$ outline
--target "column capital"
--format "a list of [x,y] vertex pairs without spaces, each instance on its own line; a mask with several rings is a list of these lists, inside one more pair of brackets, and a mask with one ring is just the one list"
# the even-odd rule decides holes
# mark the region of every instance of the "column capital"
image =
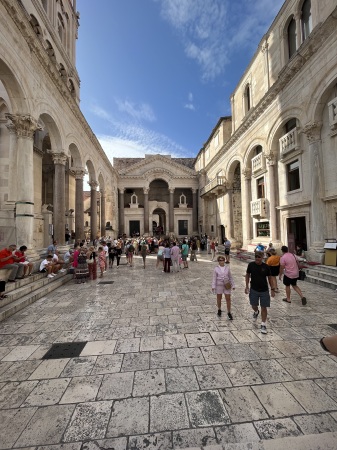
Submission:
[[124,195],[125,189],[127,189],[123,187],[121,188],[117,188],[119,189],[119,193],[123,195]]
[[267,160],[267,165],[270,166],[274,166],[276,163],[276,159],[274,153],[271,152],[271,153],[265,155],[265,156]]
[[84,176],[87,172],[85,169],[78,167],[72,167],[71,170],[71,172],[74,176],[76,180],[83,180]]
[[322,124],[321,122],[308,122],[303,128],[300,132],[306,135],[307,139],[308,139],[309,143],[317,142],[321,138],[320,135]]
[[150,189],[147,187],[143,187],[143,191],[146,196],[148,194]]
[[170,188],[169,186],[169,190],[170,194],[174,194],[175,190],[175,188]]
[[261,49],[262,53],[266,53],[268,51],[269,43],[266,41],[265,40],[261,46]]
[[5,116],[10,122],[7,126],[10,132],[15,133],[19,137],[29,138],[32,139],[35,131],[38,130],[42,130],[42,127],[39,125],[37,120],[28,114],[22,114],[24,115],[6,113]]
[[66,162],[68,158],[66,154],[62,151],[58,152],[54,152],[51,150],[46,151],[50,154],[55,165],[57,164],[65,166]]
[[192,192],[192,194],[197,194],[198,190],[199,189],[191,188]]
[[106,190],[104,189],[100,189],[100,191],[101,197],[105,197],[106,193]]
[[242,170],[242,174],[246,180],[249,180],[251,177],[251,173],[252,173],[251,169],[247,168]]
[[95,180],[92,180],[88,182],[88,183],[91,188],[91,190],[95,190],[96,192],[98,185],[99,187],[99,183]]

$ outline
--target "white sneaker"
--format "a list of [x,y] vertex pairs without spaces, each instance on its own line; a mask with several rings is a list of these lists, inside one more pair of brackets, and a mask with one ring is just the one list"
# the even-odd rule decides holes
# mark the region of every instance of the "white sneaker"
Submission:
[[58,271],[62,273],[66,272],[66,269],[61,269]]
[[46,278],[54,278],[54,275],[50,274],[46,276],[48,277]]

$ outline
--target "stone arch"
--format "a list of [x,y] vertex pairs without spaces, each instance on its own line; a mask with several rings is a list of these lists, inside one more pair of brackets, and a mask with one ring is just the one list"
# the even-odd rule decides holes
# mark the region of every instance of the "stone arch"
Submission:
[[157,179],[161,179],[165,181],[169,186],[171,179],[175,177],[174,176],[172,172],[171,172],[166,169],[155,169],[148,171],[144,174],[144,178],[148,181],[148,184]]
[[256,137],[248,147],[244,155],[244,157],[242,163],[244,167],[242,168],[250,170],[251,168],[251,161],[254,157],[255,156],[254,152],[257,147],[261,145],[263,153],[265,154],[266,144],[265,140],[264,139],[260,137]]
[[[277,162],[280,158],[280,154],[279,139],[285,134],[284,127],[286,123],[295,118],[297,123],[296,127],[300,130],[301,126],[301,121],[302,109],[295,107],[297,108],[290,108],[282,112],[282,113],[272,125],[270,129],[267,137],[267,141],[266,154],[272,156]],[[299,134],[297,138],[300,138]]]
[[97,182],[96,173],[97,173],[93,163],[89,158],[86,162],[86,166],[88,173],[89,178],[89,182],[93,182],[93,181]]
[[11,67],[6,63],[4,59],[0,58],[0,92],[4,89],[8,96],[9,101],[8,104],[8,108],[11,113],[28,114],[32,109],[29,103],[29,98],[33,98],[28,93],[28,89],[25,88],[20,80],[24,80],[25,78],[21,71],[19,67]]
[[73,142],[69,145],[68,146],[68,152],[70,156],[70,166],[73,168],[82,168],[83,166],[82,158],[80,153],[78,145]]
[[44,131],[48,131],[47,132],[50,138],[51,148],[54,152],[58,152],[65,151],[64,147],[61,133],[62,129],[61,125],[57,123],[55,118],[58,115],[50,115],[49,112],[41,112],[39,116],[39,121],[43,126]]
[[307,115],[309,123],[311,121],[318,123],[322,121],[323,112],[330,98],[332,90],[336,86],[337,82],[337,76],[335,70],[332,69],[324,80],[317,80],[316,86],[313,88],[313,92],[316,92],[315,101],[308,105],[308,113]]

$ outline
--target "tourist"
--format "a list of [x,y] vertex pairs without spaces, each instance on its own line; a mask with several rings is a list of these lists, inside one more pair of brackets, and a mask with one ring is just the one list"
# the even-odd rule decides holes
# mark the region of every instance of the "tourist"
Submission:
[[75,269],[75,278],[78,284],[79,283],[85,283],[86,281],[89,277],[89,271],[87,261],[87,247],[83,246],[80,251],[77,260],[77,266]]
[[0,269],[11,269],[11,271],[8,280],[10,282],[15,282],[15,279],[21,279],[22,277],[24,266],[19,263],[19,258],[14,255],[16,248],[16,244],[12,244],[5,248],[0,251]]
[[0,300],[5,300],[3,299],[7,298],[7,294],[6,296],[5,291],[6,281],[4,280],[0,280]]
[[103,277],[103,273],[105,272],[106,256],[105,252],[102,246],[99,246],[98,249],[98,264],[100,269],[100,273],[99,278]]
[[190,261],[194,261],[197,262],[197,257],[196,253],[197,251],[197,247],[196,240],[194,239],[191,240],[190,249],[191,250],[190,257]]
[[51,278],[55,277],[60,267],[56,264],[53,263],[53,256],[51,255],[47,255],[45,259],[41,262],[39,270],[41,274],[42,273],[46,272],[48,274],[47,277],[47,278]]
[[268,258],[266,262],[267,265],[270,266],[271,275],[273,279],[273,285],[275,289],[275,292],[279,292],[277,281],[277,277],[279,276],[280,268],[280,256],[276,254],[276,250],[273,248],[269,248],[267,252],[268,255],[268,252],[270,256]]
[[183,245],[182,243],[181,254],[183,263],[184,267],[183,267],[184,269],[188,268],[188,264],[187,257],[188,259],[189,248],[188,243],[184,241]]
[[[260,251],[255,251],[255,261],[248,263],[245,279],[246,283],[245,294],[249,294],[250,304],[253,310],[253,318],[257,319],[259,312],[259,303],[261,308],[261,317],[262,321],[260,330],[263,335],[267,333],[266,323],[267,317],[267,308],[270,307],[270,297],[267,280],[271,289],[271,296],[274,297],[275,295],[274,287],[270,269],[268,265],[263,262],[264,252]],[[250,282],[250,288],[248,287]]]
[[27,247],[26,246],[22,246],[19,248],[20,249],[15,251],[15,256],[20,259],[18,260],[19,264],[23,265],[24,268],[23,277],[28,276],[30,276],[32,273],[33,267],[34,265],[31,261],[30,263],[27,257],[26,258],[25,252],[27,249]]
[[167,242],[165,245],[164,252],[163,250],[164,264],[164,268],[163,272],[165,272],[170,273],[171,257],[171,251],[169,243]]
[[146,264],[146,257],[149,252],[149,248],[147,243],[146,243],[144,239],[140,244],[140,251],[143,262],[143,267],[145,270]]
[[173,242],[173,245],[171,249],[170,248],[171,254],[172,268],[175,272],[179,272],[180,268],[179,266],[180,250],[179,246],[175,243],[177,242]]
[[221,316],[222,312],[221,307],[222,297],[223,293],[225,296],[227,307],[227,315],[229,320],[234,320],[231,311],[231,290],[235,288],[235,284],[229,266],[225,264],[225,257],[220,255],[217,259],[219,266],[215,267],[213,272],[212,287],[212,292],[217,295],[218,316]]
[[289,253],[287,246],[282,246],[281,250],[283,254],[280,260],[280,268],[279,279],[281,280],[283,275],[283,284],[285,285],[286,293],[286,298],[281,299],[285,302],[291,303],[291,292],[290,285],[300,297],[303,307],[307,304],[306,296],[305,298],[301,290],[297,285],[297,281],[299,276],[299,270],[298,263],[296,258],[294,254]]
[[161,263],[163,270],[164,268],[164,259],[163,252],[165,247],[164,246],[162,242],[161,240],[159,243],[157,255],[156,270]]
[[225,237],[224,240],[225,257],[225,262],[228,263],[230,262],[230,256],[231,242],[227,239],[229,238]]
[[210,248],[211,254],[212,256],[211,255],[211,260],[214,261],[216,249],[215,241],[213,238],[210,243]]
[[337,334],[334,335],[325,337],[323,337],[320,341],[321,347],[326,351],[335,356],[337,356]]
[[55,254],[55,253],[57,249],[57,241],[55,240],[54,239],[53,243],[48,246],[47,250],[47,254],[53,254],[51,255]]
[[106,242],[107,241],[102,241],[102,246],[105,253],[106,260],[105,261],[105,268],[104,272],[108,269],[109,257],[109,248]]
[[122,253],[122,240],[118,241],[115,248],[115,252],[117,267],[118,268],[120,264],[120,261]]
[[97,278],[97,267],[96,254],[94,246],[90,246],[86,255],[88,267],[89,274],[89,278],[92,280],[96,280]]

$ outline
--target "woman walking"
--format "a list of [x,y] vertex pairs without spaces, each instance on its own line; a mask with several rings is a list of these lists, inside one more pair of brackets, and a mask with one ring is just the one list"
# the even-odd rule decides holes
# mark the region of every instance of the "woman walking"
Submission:
[[235,285],[234,280],[231,273],[229,265],[225,265],[225,257],[220,255],[217,259],[219,265],[215,267],[213,272],[212,289],[212,293],[217,295],[218,316],[221,316],[222,312],[221,307],[222,296],[224,293],[225,297],[227,306],[227,315],[229,320],[234,320],[231,311],[231,289],[235,290]]
[[100,278],[104,276],[103,275],[105,269],[105,265],[106,259],[105,252],[102,246],[98,247],[98,263],[100,270],[100,274],[99,276]]
[[96,254],[94,246],[90,246],[88,251],[87,254],[87,259],[89,274],[89,278],[92,280],[96,280],[97,278],[97,267]]
[[268,250],[269,256],[266,262],[267,265],[270,266],[271,275],[274,281],[273,282],[274,290],[277,294],[279,291],[277,283],[277,278],[279,274],[280,270],[280,256],[276,254],[276,250],[273,248],[269,248]]

